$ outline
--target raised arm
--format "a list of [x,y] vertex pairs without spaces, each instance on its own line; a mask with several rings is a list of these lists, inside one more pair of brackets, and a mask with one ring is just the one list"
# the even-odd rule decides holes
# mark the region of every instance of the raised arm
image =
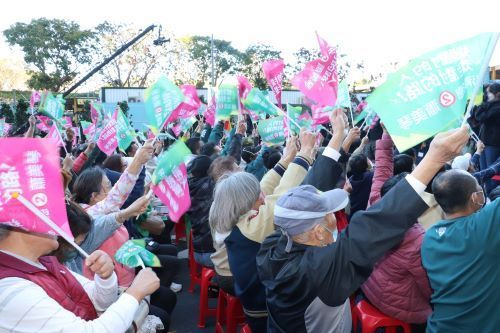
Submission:
[[390,136],[386,130],[383,126],[383,134],[381,139],[376,141],[375,158],[375,168],[371,190],[369,198],[369,204],[372,205],[382,197],[380,191],[385,181],[393,176],[393,170],[394,166],[393,159],[393,142]]
[[365,211],[360,211],[354,215],[346,230],[340,234],[338,241],[326,247],[314,249],[315,260],[310,261],[322,263],[321,269],[316,269],[311,277],[320,281],[324,292],[319,296],[324,303],[330,306],[336,306],[341,304],[364,282],[371,272],[374,264],[390,249],[399,243],[403,238],[405,233],[428,207],[419,194],[425,191],[426,186],[445,163],[458,155],[468,139],[468,132],[466,127],[439,134],[435,137],[427,154],[421,162],[406,179],[401,181],[380,200]]

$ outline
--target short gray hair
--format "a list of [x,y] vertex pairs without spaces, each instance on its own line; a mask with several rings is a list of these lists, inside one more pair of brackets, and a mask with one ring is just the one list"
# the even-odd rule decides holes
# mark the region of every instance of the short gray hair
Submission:
[[250,210],[259,197],[261,192],[260,183],[254,175],[244,172],[235,172],[237,173],[227,174],[221,177],[214,190],[214,199],[211,206],[209,216],[209,223],[212,230],[221,233],[225,233],[230,232],[237,223],[239,218]]

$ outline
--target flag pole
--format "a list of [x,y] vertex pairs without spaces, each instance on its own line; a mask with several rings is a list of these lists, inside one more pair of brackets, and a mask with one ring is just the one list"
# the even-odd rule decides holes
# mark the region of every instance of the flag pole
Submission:
[[54,124],[55,126],[61,141],[63,145],[64,150],[66,154],[67,156],[68,154],[68,152],[66,148],[65,143],[63,139],[59,129],[57,125],[58,124]]
[[489,47],[486,52],[486,56],[484,61],[480,70],[479,76],[476,82],[476,84],[472,92],[472,96],[469,102],[466,113],[462,122],[462,127],[466,124],[471,112],[474,103],[473,99],[477,94],[481,88],[484,76],[485,76],[488,69],[490,60],[495,49],[496,44],[500,35],[500,33],[496,32],[498,33],[494,33],[491,39]]
[[145,266],[143,261],[138,254],[135,254],[136,259],[137,258],[142,269],[145,269]]
[[86,258],[90,255],[78,245],[74,241],[68,234],[64,231],[55,223],[51,220],[36,207],[22,195],[16,192],[12,194],[12,198],[16,199],[29,210],[55,231],[62,237],[79,252]]

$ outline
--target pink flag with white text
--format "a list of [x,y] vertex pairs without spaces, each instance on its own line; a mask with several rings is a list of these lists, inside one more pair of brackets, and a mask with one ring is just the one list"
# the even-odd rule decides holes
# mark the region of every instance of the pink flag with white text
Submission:
[[281,58],[276,60],[269,60],[263,63],[262,67],[263,71],[268,83],[276,98],[277,102],[279,108],[281,108],[281,96],[282,88],[283,70],[285,66],[284,62]]
[[328,57],[329,51],[329,44],[323,38],[319,36],[318,32],[316,30],[316,35],[320,50],[322,56],[327,57]]
[[185,164],[183,162],[173,170],[172,173],[156,185],[152,184],[153,193],[168,207],[169,213],[168,213],[170,220],[177,222],[188,209],[191,205],[191,201],[187,179],[187,172]]
[[311,106],[312,114],[313,125],[317,125],[329,122],[329,118],[332,111],[333,111],[333,107],[327,106],[320,106],[315,105]]
[[113,154],[118,146],[117,131],[117,124],[116,117],[117,113],[115,110],[113,117],[107,119],[106,124],[102,130],[97,141],[97,145],[99,149],[109,156]]
[[304,69],[293,78],[291,82],[296,87],[307,97],[311,99],[320,105],[334,106],[337,99],[338,81],[337,74],[336,49],[332,47],[328,47],[328,55],[307,63]]
[[59,147],[65,146],[64,145],[61,135],[55,123],[53,123],[53,124],[50,128],[48,133],[45,138],[54,140],[55,144]]
[[204,114],[205,119],[206,123],[213,127],[215,123],[216,103],[216,97],[214,96],[212,96],[212,98],[208,104],[207,108]]
[[72,235],[67,219],[63,187],[60,169],[60,159],[57,147],[43,139],[23,138],[6,138],[0,140],[0,150],[3,154],[0,158],[0,223],[32,232],[56,235],[54,231],[33,213],[12,196],[15,192],[20,194],[29,201],[71,237]]
[[[184,84],[180,88],[184,96],[184,100],[177,108],[173,113],[179,118],[189,118],[194,116],[198,113],[198,109],[199,109],[201,105],[201,101],[198,96],[196,88],[194,85],[190,85]],[[176,119],[170,119],[173,117],[169,117],[167,123],[174,120]]]

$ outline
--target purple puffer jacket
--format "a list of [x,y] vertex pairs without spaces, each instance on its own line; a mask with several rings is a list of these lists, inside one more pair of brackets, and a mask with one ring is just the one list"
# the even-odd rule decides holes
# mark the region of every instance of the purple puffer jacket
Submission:
[[390,316],[408,323],[425,323],[432,310],[430,304],[431,290],[425,270],[422,266],[420,253],[422,240],[426,231],[417,223],[407,231],[403,240],[399,246],[391,250],[376,264],[372,273],[365,283],[361,286],[362,290],[370,302],[381,311]]

